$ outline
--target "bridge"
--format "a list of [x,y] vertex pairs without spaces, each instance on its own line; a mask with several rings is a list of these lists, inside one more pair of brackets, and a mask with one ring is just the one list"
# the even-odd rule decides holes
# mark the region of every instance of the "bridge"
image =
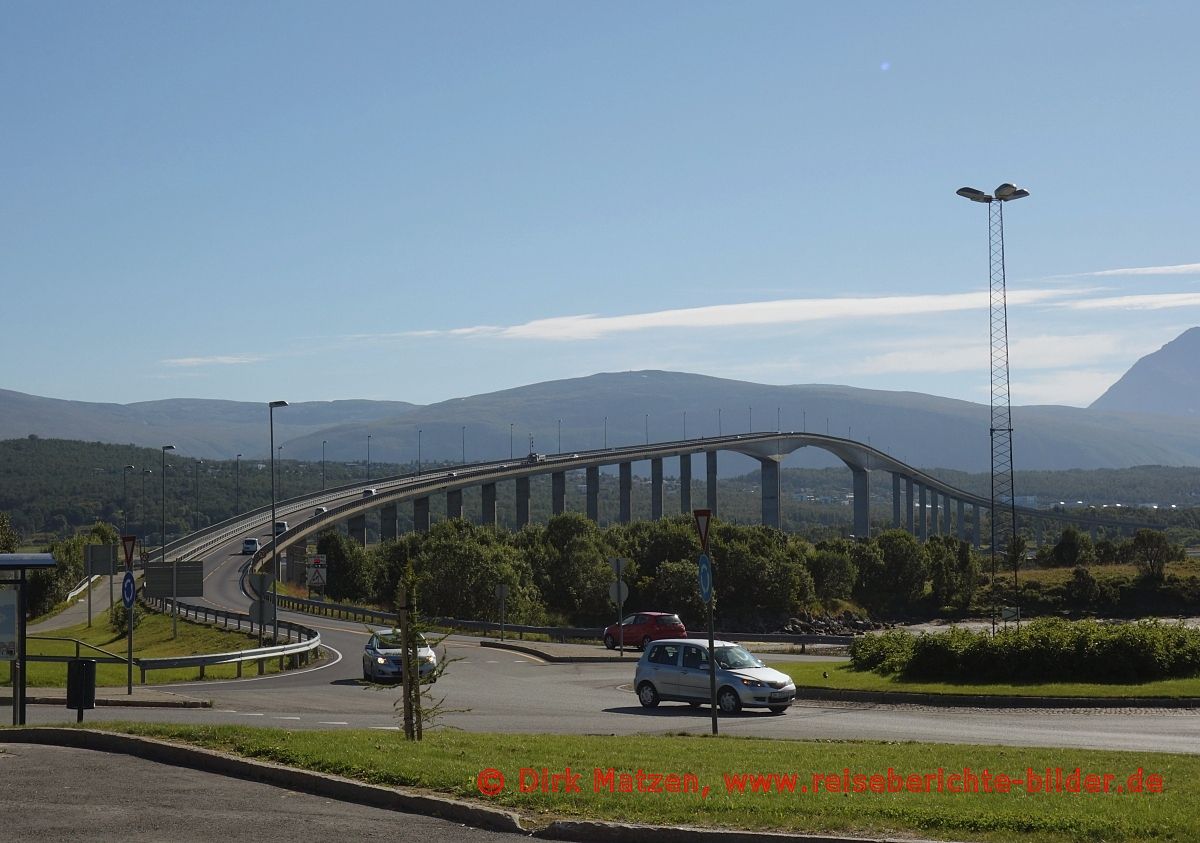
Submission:
[[[680,512],[688,515],[699,502],[692,499],[693,458],[703,454],[706,483],[703,506],[720,516],[716,459],[722,450],[753,458],[760,464],[761,524],[778,528],[781,524],[780,464],[786,456],[803,447],[814,447],[831,453],[844,463],[852,475],[852,528],[855,536],[871,535],[871,472],[886,472],[891,474],[891,527],[904,529],[923,541],[932,535],[952,535],[980,547],[982,513],[990,511],[990,499],[952,486],[873,447],[851,439],[806,432],[769,432],[701,438],[468,464],[357,483],[289,499],[278,505],[280,517],[297,516],[297,522],[277,538],[282,548],[346,521],[350,537],[365,545],[367,513],[379,510],[381,541],[397,538],[400,504],[411,505],[414,530],[429,530],[431,497],[444,495],[447,518],[463,517],[463,490],[479,486],[481,493],[480,523],[497,523],[497,483],[514,482],[516,526],[530,523],[531,478],[549,475],[552,514],[566,512],[566,473],[584,471],[586,517],[600,521],[600,469],[617,467],[620,524],[632,521],[633,463],[649,462],[651,519],[664,517],[664,470],[668,460],[677,464]],[[1018,516],[1036,528],[1038,541],[1046,524],[1074,524],[1094,533],[1099,525],[1126,530],[1149,525],[1084,513],[1078,514],[1017,507]],[[326,511],[313,514],[317,506],[324,506]]]

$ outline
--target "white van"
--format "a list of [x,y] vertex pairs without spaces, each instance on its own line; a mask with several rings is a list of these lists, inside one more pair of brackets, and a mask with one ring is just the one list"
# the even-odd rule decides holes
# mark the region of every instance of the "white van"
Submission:
[[289,523],[285,520],[275,521],[274,528],[274,534],[277,536],[285,532],[289,529]]

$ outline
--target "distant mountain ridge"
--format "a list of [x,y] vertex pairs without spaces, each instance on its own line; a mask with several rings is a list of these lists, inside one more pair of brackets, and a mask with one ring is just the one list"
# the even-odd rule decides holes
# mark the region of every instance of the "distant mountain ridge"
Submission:
[[1200,419],[1200,327],[1193,327],[1155,352],[1141,358],[1115,383],[1102,395],[1090,405],[1090,409],[1123,412],[1157,413]]
[[[301,402],[275,412],[275,440],[289,459],[320,460],[323,448],[328,460],[364,462],[369,435],[372,462],[405,463],[516,458],[529,452],[577,451],[715,435],[778,430],[825,433],[866,442],[914,466],[976,472],[990,468],[988,406],[913,392],[896,392],[831,385],[773,386],[678,372],[633,371],[544,382],[422,406],[399,401]],[[1197,376],[1180,361],[1200,353],[1200,328],[1193,328],[1155,354],[1142,359],[1092,407],[1014,406],[1014,463],[1018,470],[1118,468],[1142,465],[1200,466],[1200,414],[1186,409],[1197,390],[1182,385]],[[0,390],[0,440],[34,436],[148,446],[175,444],[182,454],[204,459],[265,458],[269,451],[266,408],[263,403],[178,399],[123,405],[65,401]],[[815,467],[837,464],[824,450],[802,449],[786,459],[784,465]],[[721,475],[740,474],[755,466],[751,459],[722,453]],[[1164,371],[1172,376],[1170,390],[1187,396],[1162,396]],[[1146,412],[1149,407],[1176,409]]]

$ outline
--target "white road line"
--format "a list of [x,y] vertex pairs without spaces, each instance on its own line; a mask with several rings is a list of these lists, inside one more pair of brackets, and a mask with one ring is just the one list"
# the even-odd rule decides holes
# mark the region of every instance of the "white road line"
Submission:
[[400,731],[400,726],[373,726],[369,728],[376,730]]
[[495,664],[499,663],[499,660],[487,660],[486,663],[491,664]]
[[247,712],[239,712],[235,711],[230,713],[239,714],[243,716],[258,717],[263,717],[264,715],[263,713]]
[[292,720],[299,721],[301,718],[298,716],[276,716],[272,719],[288,720]]
[[343,726],[350,725],[345,721],[318,721],[318,725],[338,725]]

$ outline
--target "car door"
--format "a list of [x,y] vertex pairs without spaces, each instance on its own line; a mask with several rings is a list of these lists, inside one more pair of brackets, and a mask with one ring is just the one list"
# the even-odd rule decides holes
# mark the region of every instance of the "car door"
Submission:
[[680,667],[677,673],[677,694],[691,701],[706,701],[710,699],[709,663],[707,657],[707,648],[692,644],[687,644],[682,647]]
[[677,644],[656,643],[650,645],[645,664],[645,674],[655,687],[661,698],[677,697],[679,693],[678,677],[679,667],[679,658],[681,647]]

